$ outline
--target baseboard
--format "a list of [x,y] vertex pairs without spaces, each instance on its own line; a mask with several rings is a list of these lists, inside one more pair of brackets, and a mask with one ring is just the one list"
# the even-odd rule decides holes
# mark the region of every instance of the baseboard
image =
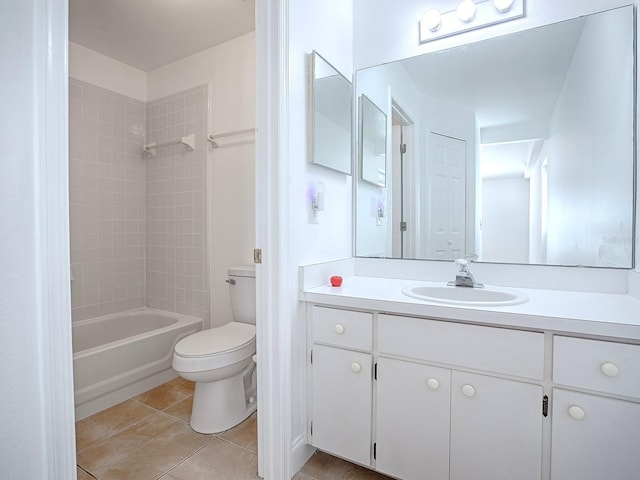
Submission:
[[292,471],[294,475],[299,472],[306,463],[316,451],[316,448],[309,445],[305,443],[304,435],[299,435],[294,441],[292,447]]

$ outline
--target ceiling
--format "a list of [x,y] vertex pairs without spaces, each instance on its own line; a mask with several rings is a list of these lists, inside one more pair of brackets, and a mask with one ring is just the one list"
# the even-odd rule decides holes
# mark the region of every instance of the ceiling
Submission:
[[143,71],[149,71],[253,31],[255,27],[255,0],[69,0],[70,41],[74,42]]
[[482,129],[521,125],[531,128],[537,125],[536,132],[548,128],[549,120],[553,111],[585,22],[584,17],[573,20],[487,40],[465,46],[404,60],[403,65],[417,87],[423,92],[476,112],[477,125]]

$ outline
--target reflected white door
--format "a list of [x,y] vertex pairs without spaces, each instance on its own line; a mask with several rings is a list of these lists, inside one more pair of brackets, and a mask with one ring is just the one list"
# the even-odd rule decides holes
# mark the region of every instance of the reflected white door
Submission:
[[427,221],[428,229],[425,248],[428,258],[448,260],[464,257],[466,232],[465,221],[465,205],[466,141],[438,134],[433,132],[429,134],[428,152],[426,165],[428,181],[427,188]]

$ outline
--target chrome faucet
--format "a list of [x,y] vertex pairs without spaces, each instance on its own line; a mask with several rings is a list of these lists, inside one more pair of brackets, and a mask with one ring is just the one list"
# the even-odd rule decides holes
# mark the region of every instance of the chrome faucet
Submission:
[[456,276],[455,281],[449,281],[447,284],[450,286],[478,288],[482,288],[485,286],[481,283],[476,282],[472,274],[469,269],[469,260],[463,259],[456,259],[455,262],[460,269]]

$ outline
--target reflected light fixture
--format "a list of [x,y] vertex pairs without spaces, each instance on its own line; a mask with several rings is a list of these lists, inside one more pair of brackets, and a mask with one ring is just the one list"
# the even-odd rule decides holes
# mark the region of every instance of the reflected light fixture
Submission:
[[456,8],[456,13],[459,19],[464,22],[467,23],[471,22],[474,18],[476,13],[476,3],[472,0],[462,0],[458,5],[457,10]]
[[440,29],[441,25],[441,15],[439,11],[435,8],[431,8],[425,12],[422,18],[421,23],[431,31],[434,32]]
[[496,10],[501,13],[505,13],[509,11],[511,8],[514,2],[514,0],[493,0],[493,4]]

